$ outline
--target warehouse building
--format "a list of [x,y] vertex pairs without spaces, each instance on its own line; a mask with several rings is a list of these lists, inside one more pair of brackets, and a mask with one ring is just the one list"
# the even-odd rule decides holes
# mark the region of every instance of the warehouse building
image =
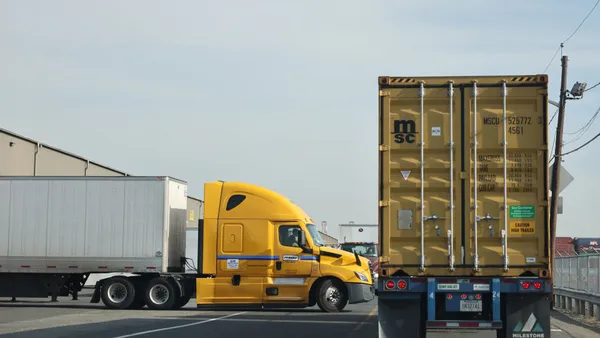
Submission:
[[[4,129],[0,128],[0,176],[134,176],[128,173],[103,165],[80,156],[37,141]],[[198,219],[201,215],[202,200],[188,196],[188,215],[187,228],[197,228]]]

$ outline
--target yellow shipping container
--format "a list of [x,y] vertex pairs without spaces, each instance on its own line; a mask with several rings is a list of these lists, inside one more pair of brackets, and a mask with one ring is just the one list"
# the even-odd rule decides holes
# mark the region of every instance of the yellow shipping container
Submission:
[[549,277],[549,227],[547,75],[525,76],[379,77],[379,178],[380,276],[531,276]]

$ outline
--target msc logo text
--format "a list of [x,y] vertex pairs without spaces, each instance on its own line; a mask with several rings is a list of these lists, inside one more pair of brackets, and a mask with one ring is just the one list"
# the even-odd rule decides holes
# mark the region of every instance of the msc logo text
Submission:
[[415,143],[418,132],[416,130],[416,125],[415,121],[411,120],[393,120],[393,126],[392,133],[394,136],[394,142],[399,144],[406,143],[412,144]]

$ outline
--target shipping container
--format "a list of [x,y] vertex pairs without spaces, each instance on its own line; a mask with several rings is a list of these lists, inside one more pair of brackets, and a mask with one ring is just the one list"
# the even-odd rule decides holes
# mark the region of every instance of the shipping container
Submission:
[[0,273],[42,273],[145,272],[163,273],[183,270],[182,257],[186,257],[186,240],[185,236],[186,222],[187,183],[173,178],[165,177],[87,177],[71,176],[67,177],[16,176],[12,177],[0,177]]
[[[547,296],[551,286],[549,265],[551,248],[549,228],[547,75],[525,76],[379,77],[379,235],[380,250],[379,275],[379,321],[394,326],[400,318],[405,326],[390,329],[413,333],[416,338],[426,327],[443,329],[452,328],[499,329],[499,336],[510,336],[518,320],[529,316],[517,301],[510,301],[511,297],[521,297],[524,289],[535,288],[535,295]],[[398,291],[426,295],[426,316],[422,316],[419,302],[398,303]],[[549,314],[542,309],[545,301],[536,299],[535,317],[549,337]],[[517,313],[508,319],[506,313]]]
[[572,237],[555,237],[555,245],[572,244],[572,242],[574,238]]
[[555,253],[555,257],[575,256],[577,255],[574,244],[563,244],[561,245],[556,245],[554,249]]

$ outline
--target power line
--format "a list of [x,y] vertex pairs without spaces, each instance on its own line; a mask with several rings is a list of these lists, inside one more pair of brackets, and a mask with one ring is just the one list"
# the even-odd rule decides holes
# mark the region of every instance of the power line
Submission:
[[560,43],[559,47],[546,67],[543,73],[545,73],[553,62],[557,55],[562,49],[563,48],[565,43],[569,41],[579,30],[583,25],[588,18],[593,12],[600,3],[600,0],[598,0],[593,7],[569,37],[562,42]]
[[589,91],[599,86],[600,84],[600,82],[598,82],[598,83],[589,88],[588,88],[585,90],[583,91],[585,92]]
[[599,133],[596,135],[591,139],[582,145],[575,149],[565,153],[561,154],[561,156],[564,156],[575,152],[583,148],[588,145],[592,142],[599,137],[600,137],[600,133]]

